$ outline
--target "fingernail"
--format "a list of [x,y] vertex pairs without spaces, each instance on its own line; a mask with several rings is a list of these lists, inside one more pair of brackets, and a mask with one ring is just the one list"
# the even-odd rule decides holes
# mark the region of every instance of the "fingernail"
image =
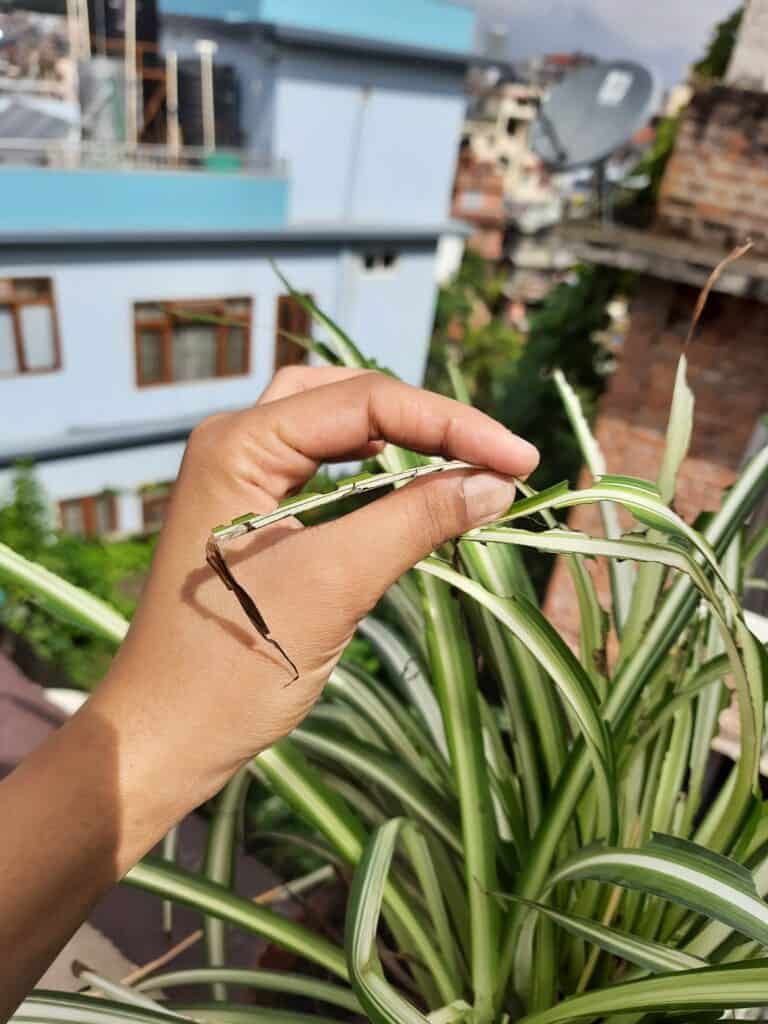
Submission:
[[491,473],[480,472],[465,478],[462,487],[468,518],[473,524],[478,525],[493,520],[505,512],[515,499],[515,486],[512,481]]

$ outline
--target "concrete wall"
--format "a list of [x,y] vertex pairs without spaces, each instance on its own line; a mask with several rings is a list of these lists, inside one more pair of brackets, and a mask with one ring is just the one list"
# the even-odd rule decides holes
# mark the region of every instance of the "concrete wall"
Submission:
[[431,68],[326,55],[308,50],[286,52],[277,65],[274,154],[288,161],[291,179],[289,218],[294,221],[319,221],[342,220],[361,223],[424,224],[443,222],[447,215],[465,104],[462,73]]
[[[221,252],[209,258],[193,253],[157,256],[144,250],[136,260],[116,252],[78,258],[75,246],[65,259],[34,258],[15,263],[0,258],[0,277],[49,276],[53,279],[62,352],[62,369],[58,372],[0,378],[1,448],[7,452],[37,442],[54,445],[69,437],[87,440],[89,433],[140,425],[161,427],[177,417],[203,418],[206,414],[253,403],[273,373],[276,301],[284,290],[262,253],[239,254]],[[300,253],[274,251],[282,269],[297,288],[308,292],[351,333],[365,353],[416,385],[422,378],[434,306],[435,246],[427,244],[401,247],[391,269],[366,271],[364,260],[367,249],[324,248]],[[136,383],[132,304],[137,301],[228,297],[251,296],[254,305],[249,376],[139,388]],[[130,488],[174,477],[182,445],[159,446],[58,460],[41,467],[42,479],[54,499],[95,493],[107,487]],[[139,513],[135,510],[126,510],[127,521],[134,522]]]

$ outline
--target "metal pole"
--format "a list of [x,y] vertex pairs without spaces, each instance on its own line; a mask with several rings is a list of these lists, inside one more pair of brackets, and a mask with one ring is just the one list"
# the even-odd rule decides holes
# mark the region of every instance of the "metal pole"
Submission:
[[166,99],[167,121],[167,141],[169,156],[174,163],[178,162],[180,146],[180,133],[178,103],[178,68],[176,51],[172,50],[166,53]]
[[91,54],[90,28],[88,6],[88,0],[79,0],[79,19],[82,43],[81,55],[86,59],[90,58]]
[[125,0],[125,39],[124,43],[125,57],[125,112],[126,142],[129,148],[135,146],[137,142],[137,87],[136,64],[136,0]]
[[201,85],[201,95],[204,147],[210,151],[214,151],[216,147],[215,130],[215,112],[213,66],[213,57],[218,47],[214,41],[202,39],[196,42],[196,49],[200,57]]

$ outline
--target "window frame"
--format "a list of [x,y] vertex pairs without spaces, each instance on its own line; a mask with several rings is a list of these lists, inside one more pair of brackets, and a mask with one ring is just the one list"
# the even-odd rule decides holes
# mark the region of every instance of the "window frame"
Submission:
[[[278,295],[275,310],[275,338],[273,362],[273,373],[286,366],[304,365],[307,361],[309,353],[282,333],[287,330],[292,334],[299,335],[303,333],[308,337],[312,337],[312,316],[300,303],[292,293],[283,293]],[[299,315],[302,321],[302,325],[292,322],[289,329],[284,324],[283,310],[289,310],[292,321]],[[301,358],[294,360],[281,360],[280,356],[287,351],[301,352]],[[305,297],[312,301],[312,297],[309,293],[305,293]],[[303,326],[304,330],[294,329]]]
[[159,532],[165,522],[166,517],[164,514],[160,526],[149,524],[147,520],[147,511],[154,506],[163,505],[167,508],[170,502],[172,493],[172,483],[166,486],[153,488],[141,492],[142,526],[144,533],[155,533]]
[[[0,307],[10,308],[14,339],[14,344],[17,366],[16,371],[0,371],[0,380],[30,375],[39,375],[58,372],[62,367],[62,358],[54,284],[52,277],[30,275],[26,277],[0,277],[0,283],[7,282],[10,288],[10,295],[6,299],[0,289]],[[51,321],[53,348],[53,362],[49,367],[28,367],[26,357],[20,308],[42,306],[49,308]],[[49,291],[45,298],[32,298],[16,295],[16,283],[26,281],[45,282]]]
[[[98,493],[59,500],[58,504],[59,518],[62,530],[66,532],[64,513],[65,506],[79,504],[82,510],[83,528],[83,533],[73,535],[88,538],[95,538],[112,535],[118,531],[118,518],[116,494],[112,491],[106,490]],[[108,498],[109,529],[102,534],[96,528],[97,517],[96,512],[96,500]]]
[[[168,300],[138,300],[133,302],[133,325],[136,384],[137,388],[148,388],[202,383],[208,381],[230,379],[249,376],[251,369],[251,360],[253,309],[252,296],[234,295],[210,299]],[[172,356],[174,327],[179,310],[198,311],[203,314],[231,319],[232,323],[216,325],[216,372],[211,376],[179,380],[173,377],[173,365]],[[160,380],[147,380],[142,361],[140,333],[147,330],[158,332],[160,336]],[[230,327],[240,327],[245,330],[246,338],[243,370],[226,371],[227,340]],[[161,314],[155,319],[137,319],[137,308],[153,304],[160,308]],[[229,303],[248,303],[248,313],[243,319],[233,317],[226,311]]]

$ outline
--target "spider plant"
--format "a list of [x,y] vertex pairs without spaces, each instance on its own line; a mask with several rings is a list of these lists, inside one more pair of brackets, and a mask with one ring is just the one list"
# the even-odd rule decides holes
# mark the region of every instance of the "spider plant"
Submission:
[[[682,355],[671,401],[666,449],[656,482],[606,474],[603,459],[571,389],[560,374],[555,379],[594,481],[579,490],[563,484],[538,494],[528,485],[500,521],[462,536],[454,551],[437,551],[399,581],[360,629],[384,668],[380,678],[342,661],[313,714],[290,737],[259,756],[221,792],[211,826],[208,856],[200,876],[160,859],[145,858],[124,881],[204,912],[208,968],[165,972],[124,987],[90,977],[111,1002],[36,993],[15,1015],[21,1020],[153,1021],[172,1013],[202,1020],[272,1020],[278,1011],[238,1007],[227,1001],[240,987],[315,997],[329,1007],[325,1020],[363,1014],[376,1024],[602,1021],[624,1024],[685,1013],[685,1020],[709,1019],[725,1010],[768,1005],[768,814],[757,782],[765,714],[766,652],[747,626],[739,600],[745,572],[768,537],[743,543],[751,510],[768,486],[768,447],[746,465],[717,512],[691,527],[673,510],[676,476],[690,444],[694,406]],[[229,887],[237,818],[253,775],[291,807],[315,836],[314,853],[352,876],[343,939],[339,943],[234,894]],[[50,606],[119,641],[125,624],[109,609],[0,546],[0,576],[10,577]],[[579,649],[572,652],[542,612],[520,557],[525,547],[565,558],[579,599]],[[312,964],[312,975],[226,968],[225,921],[260,934]],[[714,796],[704,782],[711,742],[733,690],[738,701],[741,754]],[[322,358],[354,367],[368,364],[348,336],[305,297],[293,292],[325,330],[325,342],[306,341]],[[365,486],[400,485],[405,472],[436,463],[389,445],[378,459],[385,474]],[[562,513],[584,503],[598,504],[605,530],[598,537],[567,529]],[[159,1001],[163,986],[213,985],[210,1005]],[[611,607],[601,608],[589,568],[596,557],[610,560]],[[467,399],[457,367],[450,369],[458,399]],[[622,532],[616,509],[630,513],[634,526]],[[281,1011],[297,1024],[311,1018]],[[609,632],[616,654],[606,656]]]

